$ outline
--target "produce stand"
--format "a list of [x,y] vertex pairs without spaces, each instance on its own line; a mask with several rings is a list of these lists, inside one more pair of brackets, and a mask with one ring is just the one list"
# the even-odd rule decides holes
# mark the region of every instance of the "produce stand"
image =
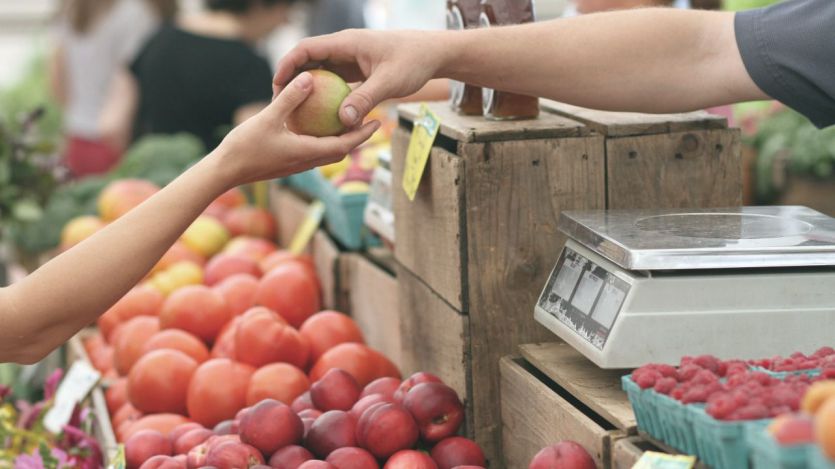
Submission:
[[[538,295],[566,238],[556,230],[562,210],[644,207],[736,206],[741,203],[739,131],[728,129],[724,120],[700,113],[670,116],[650,116],[600,113],[546,103],[539,120],[497,122],[454,114],[445,103],[429,103],[429,108],[440,118],[441,126],[414,201],[410,201],[401,189],[410,131],[419,110],[417,105],[400,106],[400,125],[393,137],[392,160],[399,293],[402,331],[404,370],[433,369],[446,379],[465,390],[474,423],[469,433],[487,450],[489,460],[501,460],[499,359],[516,352],[519,344],[551,340],[555,337],[535,322],[531,314]],[[558,106],[560,114],[549,112]]]

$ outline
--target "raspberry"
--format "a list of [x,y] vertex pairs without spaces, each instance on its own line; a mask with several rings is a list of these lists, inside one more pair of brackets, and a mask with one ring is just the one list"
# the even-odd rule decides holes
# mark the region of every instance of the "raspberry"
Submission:
[[769,417],[775,417],[792,412],[792,409],[786,406],[776,406],[778,407],[773,407],[769,409]]
[[707,369],[703,369],[698,372],[691,378],[690,382],[697,384],[708,384],[718,382],[719,379],[717,375]]
[[745,406],[740,408],[735,412],[739,420],[754,420],[766,418],[769,416],[769,409],[765,405],[759,404],[749,404]]
[[720,360],[714,356],[708,355],[703,355],[696,357],[693,361],[694,363],[718,375],[720,367]]
[[772,377],[765,373],[759,372],[754,372],[749,375],[750,379],[760,383],[761,385],[766,386],[770,385],[778,380]]
[[831,355],[835,355],[835,349],[832,349],[834,348],[828,346],[824,346],[815,351],[812,355],[814,357],[823,358]]
[[673,366],[662,364],[653,365],[653,369],[659,372],[663,377],[676,378],[678,377],[677,370]]
[[669,377],[662,377],[656,381],[654,389],[657,392],[665,395],[669,395],[675,388],[678,383],[675,378]]
[[699,371],[704,369],[700,366],[692,363],[687,364],[682,366],[678,371],[678,379],[683,382],[688,381],[694,377]]
[[732,387],[736,387],[744,384],[749,381],[750,373],[746,371],[739,373],[735,373],[729,376],[727,380],[727,384]]
[[680,368],[692,363],[694,359],[692,356],[688,356],[686,355],[682,357],[679,367],[681,367]]
[[720,395],[718,394],[711,397],[705,409],[708,414],[717,419],[722,420],[725,418],[738,408],[737,404],[732,397],[726,394]]
[[660,373],[654,370],[647,369],[640,372],[637,370],[632,373],[632,379],[638,384],[641,389],[647,389],[653,387],[658,379],[662,377]]
[[806,359],[806,355],[801,352],[795,352],[790,355],[790,358],[796,359]]
[[681,401],[687,389],[683,386],[679,385],[670,393],[670,397],[671,397],[679,401]]
[[824,368],[819,376],[819,380],[824,380],[835,379],[835,368]]
[[686,391],[682,397],[681,402],[686,404],[691,403],[701,403],[706,402],[709,396],[710,392],[709,386],[698,384],[700,385],[695,385]]

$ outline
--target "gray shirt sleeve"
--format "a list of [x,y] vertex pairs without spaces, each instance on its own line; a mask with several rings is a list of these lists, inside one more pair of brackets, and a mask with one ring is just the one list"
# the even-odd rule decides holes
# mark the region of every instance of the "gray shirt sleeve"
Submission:
[[822,128],[835,124],[835,0],[788,0],[769,7],[737,13],[735,20],[735,34],[745,67],[755,83],[767,94],[808,117],[815,125]]

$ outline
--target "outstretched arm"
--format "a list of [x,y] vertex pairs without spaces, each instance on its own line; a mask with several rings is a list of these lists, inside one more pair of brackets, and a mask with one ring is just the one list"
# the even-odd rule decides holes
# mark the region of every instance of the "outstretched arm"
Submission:
[[345,124],[355,123],[380,101],[412,94],[431,78],[444,77],[493,88],[550,98],[576,105],[601,109],[662,113],[687,111],[740,101],[767,98],[748,76],[734,36],[734,13],[651,9],[596,14],[519,26],[460,31],[425,32],[411,31],[383,32],[353,30],[304,40],[279,63],[274,81],[275,88],[280,89],[300,70],[313,66],[330,68],[351,80],[364,82],[346,99],[340,114]]
[[286,116],[308,96],[313,85],[309,73],[298,76],[268,107],[233,130],[214,151],[144,203],[73,248],[57,257],[18,283],[0,290],[0,362],[34,363],[94,320],[140,280],[206,206],[220,194],[234,186],[259,180],[278,177],[338,160],[370,136],[380,123],[374,122],[339,137],[316,138],[294,134],[283,126]]

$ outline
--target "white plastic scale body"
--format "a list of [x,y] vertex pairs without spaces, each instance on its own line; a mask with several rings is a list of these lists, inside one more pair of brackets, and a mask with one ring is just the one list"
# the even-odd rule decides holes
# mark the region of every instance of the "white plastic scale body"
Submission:
[[800,351],[809,353],[822,346],[835,344],[835,219],[805,207],[789,206],[680,211],[618,211],[566,212],[561,215],[560,228],[569,238],[535,308],[535,318],[602,368],[633,368],[652,362],[676,364],[683,355],[712,354],[722,358],[760,358]]

